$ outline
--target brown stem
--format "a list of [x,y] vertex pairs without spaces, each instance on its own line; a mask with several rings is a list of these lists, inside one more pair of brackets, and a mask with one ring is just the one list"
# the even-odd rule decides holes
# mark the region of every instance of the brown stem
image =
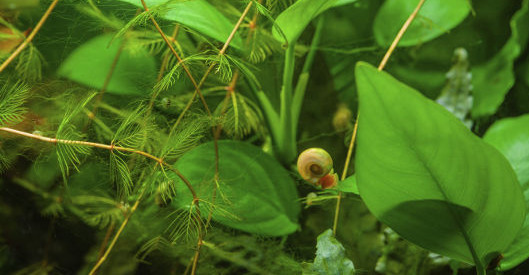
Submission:
[[[195,79],[192,75],[188,67],[187,67],[174,48],[172,44],[167,37],[155,19],[154,16],[150,15],[150,19],[153,24],[162,37],[165,42],[168,46],[175,57],[177,58],[178,62],[182,64],[182,67],[187,75],[191,81],[195,89],[195,93],[198,94],[205,108],[207,113],[211,116],[211,112],[203,95],[200,90],[200,86],[197,83]],[[146,4],[144,0],[141,0],[142,4],[146,13],[150,11]]]
[[403,25],[394,39],[392,43],[386,53],[379,65],[378,68],[379,71],[383,70],[389,58],[395,49],[397,45],[408,28],[417,15],[425,0],[420,0],[415,9],[410,15]]
[[[1,127],[0,130],[11,133],[55,144],[59,143],[83,146],[89,146],[103,149],[120,151],[134,153],[151,159],[155,161],[160,165],[164,165],[170,170],[174,172],[184,183],[191,193],[193,198],[193,204],[196,205],[198,215],[200,218],[200,213],[198,201],[199,201],[197,194],[188,180],[180,171],[160,158],[154,156],[148,153],[135,149],[117,146],[113,145],[114,144],[109,145],[91,142],[59,139],[45,137],[4,127]],[[136,201],[129,214],[121,225],[112,242],[107,249],[105,253],[96,264],[90,273],[93,274],[106,259],[129,220],[131,215],[136,209],[144,193],[147,188],[144,189]]]
[[0,72],[1,72],[20,54],[29,44],[32,41],[47,19],[59,1],[60,0],[54,0],[50,5],[37,24],[33,30],[27,37],[24,42],[20,44],[17,48],[0,66]]
[[100,260],[104,254],[106,246],[112,235],[113,230],[114,232],[115,225],[113,221],[108,228],[102,243],[101,242],[100,251],[99,249],[97,260]]
[[[341,176],[341,181],[345,180],[345,179],[347,175],[347,169],[349,165],[351,158],[354,146],[354,140],[355,142],[358,126],[358,115],[357,117],[354,126],[351,140],[349,146],[344,167],[344,169]],[[335,212],[335,214],[333,224],[333,235],[336,235],[336,233],[339,217],[340,207],[341,203],[342,193],[340,190],[337,197]]]
[[132,215],[136,210],[144,193],[147,188],[144,188],[142,192],[140,194],[132,207],[122,223],[116,234],[109,245],[102,257],[100,258],[94,266],[89,273],[89,275],[94,275],[97,270],[104,262],[113,248],[115,244],[116,244],[119,237],[128,223]]
[[[425,0],[420,0],[413,12],[412,12],[399,31],[384,56],[378,67],[378,71],[382,71],[399,42],[406,31],[410,25],[417,15]],[[356,120],[354,126],[352,135],[348,150],[348,152],[345,163],[344,168],[342,175],[341,180],[345,179],[350,162],[351,157],[354,145],[356,139],[356,135],[358,127],[359,115],[361,113],[357,113]],[[342,192],[339,192],[336,204],[334,220],[333,225],[333,235],[336,235],[337,226],[338,222],[340,207],[341,202]]]
[[[249,2],[247,6],[241,15],[221,50],[219,52],[218,57],[224,55],[228,47],[231,42],[244,19],[248,13],[250,9],[254,2]],[[218,140],[220,136],[221,127],[220,125],[212,128],[214,135],[215,164],[215,181],[218,182],[219,178],[219,155]],[[200,234],[197,242],[197,246],[193,262],[191,271],[191,275],[195,275],[198,265],[198,261],[200,254],[200,250],[203,244],[205,232]],[[209,67],[199,83],[199,87],[201,87],[212,70],[216,64],[212,63]],[[232,78],[230,85],[231,90],[233,91],[238,78],[239,73],[235,73]],[[212,209],[208,214],[208,219],[206,225],[209,225],[210,221],[212,217]],[[216,197],[216,188],[213,193],[213,201]],[[228,90],[226,96],[231,95],[230,90]],[[183,112],[179,117],[180,120],[183,116]],[[175,130],[177,124],[178,122],[173,127]],[[226,109],[224,105],[222,112]],[[190,105],[191,101],[187,104]],[[187,109],[190,108],[186,105]]]
[[[235,25],[233,29],[228,38],[219,52],[218,57],[224,55],[229,45],[234,37],[236,32],[239,28],[254,2],[249,2],[238,21]],[[172,130],[176,129],[185,114],[190,108],[195,98],[195,93],[190,100],[189,100],[181,114],[179,116],[175,124],[173,125]],[[205,81],[215,66],[217,65],[214,61],[208,68],[203,76],[200,81],[198,85],[199,89],[203,85]]]
[[[157,81],[160,81],[162,78],[165,71],[167,65],[169,61],[169,57],[170,55],[169,53],[165,53],[163,58],[157,78]],[[176,41],[176,39],[178,35],[180,27],[180,25],[179,24],[175,24],[175,27],[173,28],[173,32],[171,35],[171,41]]]
[[195,191],[188,180],[174,167],[162,159],[143,151],[131,148],[116,146],[112,144],[110,145],[92,142],[51,138],[33,134],[6,127],[0,127],[0,131],[8,132],[14,134],[46,142],[55,144],[59,143],[72,145],[85,146],[93,147],[112,151],[114,150],[136,154],[141,155],[145,157],[155,161],[160,165],[165,166],[172,171],[184,182],[191,193],[194,200],[198,200],[198,198]]

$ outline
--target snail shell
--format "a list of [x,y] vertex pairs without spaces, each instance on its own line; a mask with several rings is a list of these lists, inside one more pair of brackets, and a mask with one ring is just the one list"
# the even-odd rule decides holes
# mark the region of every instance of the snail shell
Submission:
[[301,153],[298,158],[297,165],[298,170],[302,178],[307,181],[313,184],[317,184],[320,179],[328,174],[332,171],[333,167],[333,162],[331,156],[324,150],[320,148],[309,148]]

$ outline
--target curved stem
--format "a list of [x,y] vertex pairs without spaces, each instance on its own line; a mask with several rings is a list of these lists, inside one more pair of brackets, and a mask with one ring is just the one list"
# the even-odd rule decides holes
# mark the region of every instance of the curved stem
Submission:
[[[420,0],[413,12],[412,12],[399,31],[384,56],[378,67],[378,71],[382,71],[395,49],[405,32],[408,28],[417,15],[425,0]],[[360,113],[358,111],[356,118],[352,135],[348,150],[348,152],[342,175],[342,180],[344,180],[349,166],[352,153],[354,145],[356,138],[356,133],[358,128],[358,124],[359,118]],[[333,225],[333,233],[335,236],[338,221],[341,201],[341,197],[342,193],[340,192],[337,200]]]
[[[240,17],[238,21],[235,25],[233,29],[217,56],[219,57],[224,55],[229,45],[235,36],[235,34],[239,28],[250,9],[253,4],[254,3],[250,1]],[[172,127],[171,132],[176,129],[186,113],[190,108],[195,98],[195,94],[193,94],[192,98],[189,100],[184,109],[177,119],[176,123]],[[208,68],[202,77],[198,85],[198,88],[201,88],[207,78],[216,65],[218,63],[213,62]]]
[[28,36],[23,43],[19,45],[15,51],[0,65],[0,73],[23,51],[29,44],[32,41],[47,19],[59,1],[60,0],[54,0],[50,5],[33,30]]
[[[349,146],[344,167],[344,169],[341,176],[341,181],[345,180],[346,176],[347,176],[347,172],[354,146],[354,140],[355,142],[358,127],[358,123],[356,121],[354,125],[354,126],[351,140]],[[336,203],[334,219],[333,224],[333,235],[336,235],[337,228],[338,224],[340,208],[341,204],[342,195],[342,191],[339,191],[338,194]],[[356,117],[357,121],[358,121],[358,116]]]
[[131,153],[141,155],[145,157],[155,161],[160,165],[165,166],[172,171],[184,182],[191,193],[194,200],[198,200],[197,194],[193,188],[188,180],[174,167],[162,159],[143,151],[131,148],[116,146],[112,144],[110,145],[92,142],[85,141],[69,140],[53,138],[46,137],[29,133],[6,127],[0,127],[0,131],[2,131],[38,140],[55,144],[59,143],[72,145],[85,146],[93,147],[113,151],[113,150]]
[[[157,22],[154,18],[154,16],[150,15],[150,19],[161,36],[170,49],[173,54],[177,59],[179,63],[181,63],[182,67],[194,86],[196,94],[198,94],[202,102],[207,113],[211,116],[211,112],[203,95],[200,90],[200,86],[197,83],[195,79],[192,75],[189,69],[178,54],[172,44],[167,37]],[[140,0],[144,8],[145,12],[149,12],[150,11],[146,4],[144,0]]]
[[89,273],[89,275],[94,275],[97,270],[103,263],[106,259],[113,248],[124,229],[127,224],[129,221],[132,215],[136,210],[139,204],[144,193],[147,188],[143,188],[142,192],[140,194],[135,202],[133,206],[125,218],[117,232],[103,255],[97,262],[94,266]]
[[[230,43],[234,37],[241,24],[248,13],[253,3],[254,2],[249,2],[245,9],[238,20],[223,47],[219,52],[218,56],[224,55]],[[218,139],[219,139],[222,127],[220,125],[212,128],[214,139],[215,161],[215,173],[214,178],[217,183],[219,179],[219,156]],[[200,232],[198,238],[196,251],[194,257],[191,271],[191,275],[195,275],[198,265],[198,260],[200,255],[200,251],[203,244],[203,239],[205,235],[205,226],[204,231]],[[236,72],[233,76],[229,87],[226,96],[227,97],[231,94],[230,90],[234,90],[239,74]],[[202,86],[214,66],[212,63],[202,78],[199,84],[199,87]],[[213,210],[209,211],[206,225],[208,225],[212,217]],[[213,193],[213,197],[212,200],[214,201],[216,197],[216,188]],[[221,113],[225,112],[226,103]],[[182,117],[182,115],[178,118]]]

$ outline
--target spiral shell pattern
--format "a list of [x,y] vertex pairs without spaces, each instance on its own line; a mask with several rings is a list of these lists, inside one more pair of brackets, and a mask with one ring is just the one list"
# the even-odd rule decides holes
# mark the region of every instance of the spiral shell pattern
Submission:
[[307,181],[313,184],[318,184],[319,180],[323,177],[330,173],[333,169],[333,162],[331,156],[324,150],[320,148],[309,148],[301,153],[298,158],[297,165],[298,170],[302,178]]

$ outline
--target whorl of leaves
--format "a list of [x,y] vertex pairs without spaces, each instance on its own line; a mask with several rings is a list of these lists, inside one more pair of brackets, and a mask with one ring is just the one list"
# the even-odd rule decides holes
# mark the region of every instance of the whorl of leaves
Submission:
[[72,98],[68,104],[66,113],[58,127],[55,138],[66,141],[66,142],[57,142],[56,151],[60,168],[62,173],[64,182],[67,183],[67,177],[69,176],[70,166],[78,171],[78,166],[81,162],[81,156],[88,155],[90,151],[90,147],[77,144],[73,142],[68,142],[69,141],[77,141],[82,140],[84,136],[76,130],[76,127],[74,123],[74,118],[81,112],[87,104],[95,95],[95,93],[93,93],[81,100],[81,104],[76,100]]
[[273,54],[281,52],[282,48],[280,42],[275,39],[271,33],[263,28],[256,28],[254,32],[251,33],[249,48],[249,52],[247,57],[249,62],[254,63],[259,63],[265,61],[267,57]]
[[[151,134],[154,130],[152,124],[145,120],[144,115],[144,106],[140,105],[124,119],[114,134],[111,144],[115,146],[119,146],[134,149],[144,148],[148,141]],[[124,158],[129,154],[115,150],[110,150],[110,174],[113,182],[116,183],[119,195],[129,196],[134,186],[130,170],[127,163]]]
[[27,48],[22,51],[17,59],[17,63],[15,69],[18,73],[18,75],[22,76],[26,81],[30,82],[34,82],[40,80],[42,76],[42,64],[44,63],[44,59],[42,55],[37,48],[30,44]]
[[257,105],[250,100],[239,93],[234,92],[227,101],[220,103],[214,113],[220,117],[222,109],[224,112],[221,117],[221,124],[226,134],[232,137],[240,139],[250,134],[252,131],[259,135],[263,134],[264,129],[263,126],[263,117]]
[[212,124],[211,120],[208,116],[196,114],[193,114],[183,122],[180,126],[170,133],[160,152],[160,156],[165,160],[170,162],[174,161],[186,152],[197,146],[209,131]]
[[111,224],[118,224],[123,219],[124,215],[123,207],[114,200],[110,198],[102,196],[86,195],[79,195],[72,198],[73,205],[69,209],[83,219],[83,221],[92,226],[97,226],[102,229],[107,227]]
[[23,106],[28,96],[28,86],[19,81],[13,84],[9,81],[5,81],[0,89],[0,126],[5,126],[11,124],[17,124],[23,120],[23,116],[26,110]]

